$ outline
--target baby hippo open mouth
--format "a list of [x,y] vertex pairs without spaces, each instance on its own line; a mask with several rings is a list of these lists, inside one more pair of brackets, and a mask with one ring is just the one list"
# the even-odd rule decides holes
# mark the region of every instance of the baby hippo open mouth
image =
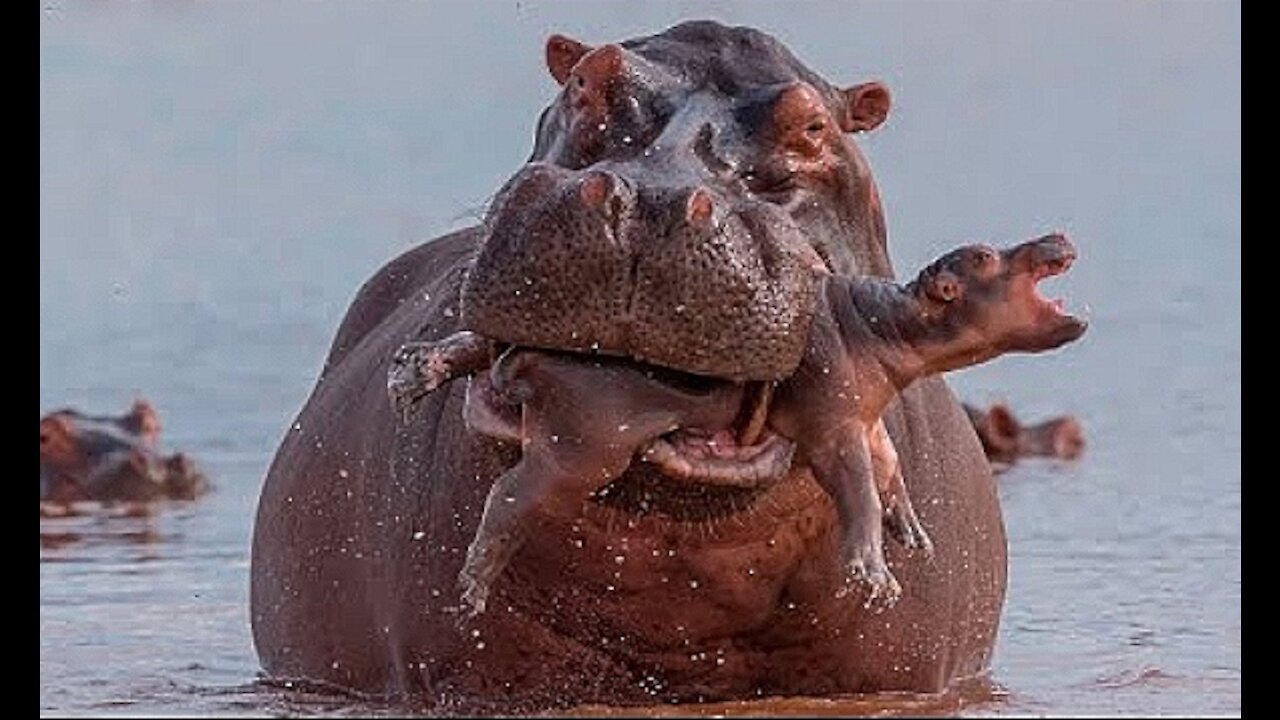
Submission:
[[489,589],[522,542],[526,515],[537,507],[572,511],[582,500],[622,475],[637,457],[659,467],[668,480],[759,488],[787,476],[794,455],[807,467],[835,504],[842,534],[842,557],[849,586],[859,583],[868,588],[867,604],[891,605],[902,591],[883,559],[883,529],[908,548],[931,554],[932,544],[911,505],[894,447],[880,417],[895,394],[919,377],[984,362],[1006,352],[1045,352],[1080,337],[1088,325],[1039,294],[1037,282],[1068,270],[1076,249],[1062,235],[1052,235],[999,252],[984,245],[965,246],[942,256],[905,286],[874,278],[823,277],[807,350],[794,374],[780,382],[742,383],[696,376],[616,358],[508,346],[466,331],[433,343],[408,343],[394,355],[387,384],[394,406],[406,413],[417,399],[454,377],[472,374],[465,407],[466,423],[474,431],[522,444],[522,459],[495,482],[462,572],[463,597],[475,613],[483,611]]

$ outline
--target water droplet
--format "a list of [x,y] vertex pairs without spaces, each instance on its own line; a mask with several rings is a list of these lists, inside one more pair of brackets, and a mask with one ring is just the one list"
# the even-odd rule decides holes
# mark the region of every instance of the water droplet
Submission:
[[619,433],[626,432],[630,428],[630,424],[619,424],[617,429]]
[[486,645],[487,644],[483,641],[478,641],[475,646],[477,650],[481,650],[485,649]]
[[478,638],[481,634],[479,629],[473,629],[471,632],[471,636],[474,638]]
[[339,477],[345,479],[349,477],[349,472],[345,469],[339,469],[338,474]]
[[620,565],[625,562],[625,555],[617,555],[614,559],[615,563]]
[[690,580],[689,583],[689,587],[695,589],[699,588],[699,582],[696,580]]
[[417,541],[423,539],[425,536],[425,532],[420,530],[415,532],[414,532],[412,536],[413,540]]

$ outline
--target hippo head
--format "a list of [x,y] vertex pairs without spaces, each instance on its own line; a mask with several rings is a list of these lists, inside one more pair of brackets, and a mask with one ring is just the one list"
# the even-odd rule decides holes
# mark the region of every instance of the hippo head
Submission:
[[907,287],[917,302],[939,357],[931,363],[934,372],[970,365],[1006,352],[1041,352],[1057,348],[1080,337],[1087,328],[1087,321],[1066,311],[1061,300],[1049,300],[1040,294],[1037,285],[1041,280],[1067,272],[1076,256],[1075,248],[1065,236],[1053,234],[1000,251],[984,245],[971,245],[949,252],[924,269]]
[[546,65],[561,91],[541,115],[531,159],[510,178],[487,209],[484,239],[462,289],[463,325],[503,342],[544,348],[613,354],[690,373],[740,380],[771,380],[788,376],[800,362],[814,310],[816,277],[819,272],[889,274],[879,200],[867,166],[848,134],[874,129],[884,121],[891,103],[887,89],[875,81],[841,90],[810,71],[777,40],[759,31],[703,21],[681,24],[656,35],[595,48],[556,34],[546,42]]

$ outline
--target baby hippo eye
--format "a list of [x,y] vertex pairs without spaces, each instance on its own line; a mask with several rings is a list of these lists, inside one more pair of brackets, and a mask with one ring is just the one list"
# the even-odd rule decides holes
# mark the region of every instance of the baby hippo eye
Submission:
[[986,247],[979,247],[970,255],[970,262],[973,268],[977,270],[981,270],[986,269],[994,265],[997,260],[997,256],[994,250]]

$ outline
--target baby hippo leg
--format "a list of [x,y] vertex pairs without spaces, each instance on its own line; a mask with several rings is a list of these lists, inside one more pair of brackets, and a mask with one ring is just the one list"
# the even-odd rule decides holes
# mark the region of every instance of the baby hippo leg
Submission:
[[926,556],[932,556],[933,544],[914,510],[906,488],[896,450],[882,420],[878,420],[868,431],[868,442],[878,492],[884,511],[884,526],[891,536],[907,548],[923,551]]
[[406,419],[416,402],[445,383],[460,376],[473,374],[490,366],[498,346],[493,340],[469,331],[461,331],[436,341],[410,342],[403,345],[393,355],[388,371],[387,389],[393,406],[400,418]]
[[844,437],[811,456],[810,465],[818,482],[833,499],[836,507],[842,546],[842,557],[847,569],[847,584],[840,594],[849,593],[857,582],[865,584],[869,592],[865,606],[882,609],[892,606],[901,595],[901,586],[887,567],[883,550],[883,512],[876,485],[871,454],[867,441],[867,429],[859,423]]
[[557,491],[555,487],[563,477],[541,454],[527,450],[521,460],[496,480],[487,497],[478,529],[469,547],[459,577],[465,614],[470,617],[484,612],[492,587],[521,546],[527,534],[528,523],[535,521],[531,514],[546,496]]

